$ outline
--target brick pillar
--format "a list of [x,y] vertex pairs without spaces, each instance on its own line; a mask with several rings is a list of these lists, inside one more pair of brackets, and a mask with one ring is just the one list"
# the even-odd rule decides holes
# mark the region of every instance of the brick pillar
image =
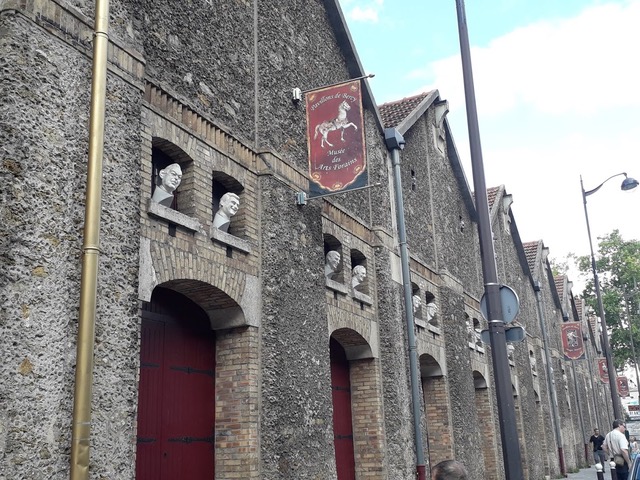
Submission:
[[427,423],[427,430],[429,454],[429,468],[441,461],[454,458],[451,426],[451,422],[447,384],[443,376],[437,377],[422,377],[422,383]]
[[382,403],[382,394],[380,380],[379,361],[375,359],[350,361],[350,372],[352,415],[356,479],[382,480],[387,478]]
[[237,478],[248,479],[260,479],[259,463],[260,459],[259,440],[259,346],[258,328],[253,327],[244,327],[217,333],[216,354],[216,371],[215,466],[215,477],[221,479]]
[[485,466],[485,479],[490,480],[497,480],[499,477],[498,461],[502,461],[502,459],[498,460],[498,453],[496,440],[498,434],[495,429],[495,424],[492,407],[490,400],[489,390],[486,388],[475,388],[475,404],[482,441],[481,447]]
[[524,478],[525,480],[529,480],[529,474],[528,459],[526,449],[526,445],[524,437],[524,432],[522,416],[522,408],[519,396],[514,395],[514,403],[517,426],[518,437],[521,453],[522,466]]

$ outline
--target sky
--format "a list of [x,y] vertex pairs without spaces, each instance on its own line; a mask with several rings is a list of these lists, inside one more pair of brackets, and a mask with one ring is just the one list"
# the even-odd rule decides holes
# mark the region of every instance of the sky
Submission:
[[[512,209],[522,242],[543,240],[553,260],[562,262],[568,254],[590,255],[580,181],[581,175],[587,192],[621,171],[640,181],[640,0],[468,0],[465,5],[486,186],[504,185],[513,198]],[[448,120],[471,190],[473,186],[455,0],[339,0],[364,71],[376,75],[368,80],[378,105],[434,89],[449,103]],[[620,191],[623,175],[607,181],[598,192],[586,198],[595,252],[598,238],[618,229],[625,240],[640,240],[640,187],[630,192]],[[576,287],[581,284],[577,273],[568,272]]]

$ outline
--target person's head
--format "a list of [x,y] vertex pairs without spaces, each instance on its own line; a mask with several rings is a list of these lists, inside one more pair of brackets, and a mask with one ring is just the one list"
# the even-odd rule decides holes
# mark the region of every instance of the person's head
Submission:
[[229,218],[236,214],[239,208],[239,197],[236,193],[228,192],[221,197],[220,202],[220,207],[218,211],[222,213]]
[[341,256],[339,252],[334,250],[330,250],[326,255],[326,265],[329,265],[331,269],[335,272],[337,269],[340,262],[340,260]]
[[353,269],[352,273],[354,278],[360,283],[363,282],[366,276],[366,268],[362,265],[356,265]]
[[181,183],[182,175],[182,171],[180,165],[176,163],[173,163],[164,168],[165,169],[160,170],[159,175],[161,183],[160,187],[164,190],[169,193],[173,193]]
[[612,424],[612,426],[614,430],[616,429],[623,433],[625,432],[626,428],[626,424],[623,420],[617,419],[615,419]]
[[594,428],[594,433],[595,435],[599,435],[599,430],[598,428]]
[[463,464],[455,460],[445,460],[434,466],[431,471],[431,480],[467,480],[468,474]]

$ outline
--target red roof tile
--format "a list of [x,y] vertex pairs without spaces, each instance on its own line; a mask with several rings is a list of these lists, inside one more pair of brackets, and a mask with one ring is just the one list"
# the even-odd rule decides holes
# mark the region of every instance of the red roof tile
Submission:
[[400,100],[383,104],[379,106],[379,110],[384,128],[393,128],[402,122],[409,114],[415,110],[418,106],[431,92],[425,92],[414,96],[404,98]]

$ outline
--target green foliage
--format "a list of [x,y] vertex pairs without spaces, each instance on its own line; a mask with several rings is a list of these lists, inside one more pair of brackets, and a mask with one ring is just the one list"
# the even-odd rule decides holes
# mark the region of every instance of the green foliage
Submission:
[[[620,369],[627,365],[633,366],[637,361],[632,352],[634,346],[636,351],[636,356],[640,355],[640,242],[636,240],[625,241],[620,235],[618,229],[603,237],[598,237],[598,250],[596,254],[596,267],[601,288],[601,293],[607,326],[609,330],[611,347],[616,369]],[[577,268],[584,274],[591,274],[590,280],[586,284],[583,296],[591,312],[597,314],[599,310],[596,297],[592,272],[590,256],[581,256],[576,259]]]

